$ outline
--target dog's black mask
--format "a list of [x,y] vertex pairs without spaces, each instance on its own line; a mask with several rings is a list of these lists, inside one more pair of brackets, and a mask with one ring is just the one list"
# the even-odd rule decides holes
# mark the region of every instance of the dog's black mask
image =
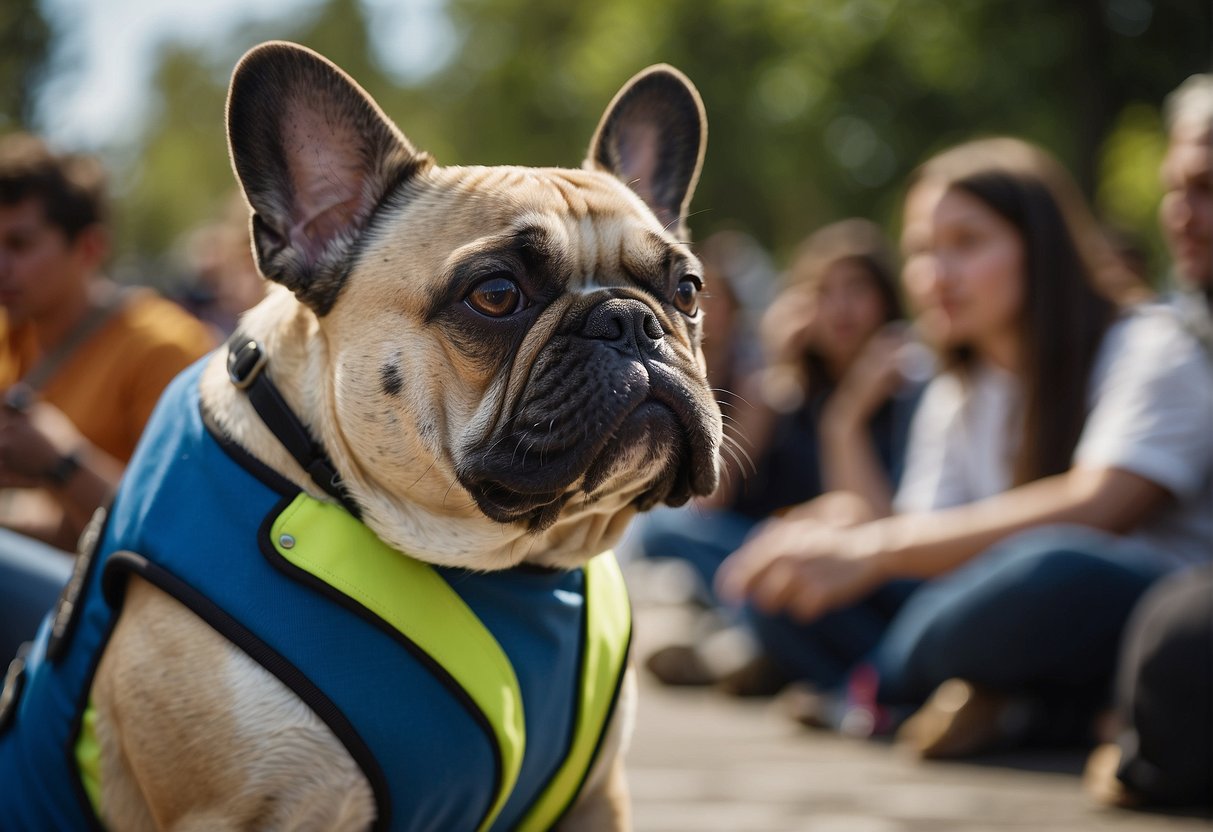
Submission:
[[714,433],[718,408],[698,367],[675,351],[656,311],[645,301],[605,289],[576,299],[564,315],[562,323],[536,359],[527,388],[502,426],[467,456],[459,478],[486,515],[501,522],[526,521],[535,531],[553,524],[568,498],[579,491],[589,496],[614,477],[635,476],[641,490],[634,502],[641,511],[663,502],[677,507],[694,495],[709,495],[717,483]]

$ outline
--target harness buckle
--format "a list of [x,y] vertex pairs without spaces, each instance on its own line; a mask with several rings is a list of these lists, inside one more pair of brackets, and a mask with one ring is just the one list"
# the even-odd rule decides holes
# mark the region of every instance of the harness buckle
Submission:
[[232,347],[229,351],[227,362],[227,367],[230,380],[239,389],[243,390],[248,388],[256,379],[264,368],[268,360],[268,355],[260,346],[256,340],[246,338],[237,346]]

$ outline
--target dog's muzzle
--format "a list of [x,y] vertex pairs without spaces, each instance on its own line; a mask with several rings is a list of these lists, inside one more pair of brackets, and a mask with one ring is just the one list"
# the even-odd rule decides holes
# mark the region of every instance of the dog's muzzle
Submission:
[[643,301],[629,297],[611,297],[565,315],[565,323],[537,356],[527,388],[502,428],[466,457],[459,479],[488,517],[501,522],[527,521],[534,530],[553,524],[567,500],[578,491],[593,499],[622,489],[643,487],[635,502],[642,511],[662,502],[680,506],[692,496],[712,493],[717,483],[716,460],[721,431],[719,409],[695,361],[678,355],[654,311]]

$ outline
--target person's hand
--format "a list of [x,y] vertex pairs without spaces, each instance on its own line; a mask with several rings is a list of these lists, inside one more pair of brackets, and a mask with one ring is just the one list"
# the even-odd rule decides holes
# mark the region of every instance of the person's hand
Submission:
[[887,326],[873,335],[868,341],[829,399],[825,418],[852,424],[865,424],[887,399],[892,396],[904,381],[900,368],[899,354],[908,340],[903,327]]
[[771,303],[762,316],[759,327],[759,334],[768,366],[799,365],[813,340],[818,326],[818,305],[813,295],[799,286],[782,291]]
[[862,497],[852,492],[844,491],[831,491],[805,502],[784,508],[777,512],[777,516],[786,520],[811,520],[835,528],[845,528],[852,527],[877,519],[869,503]]
[[764,524],[719,568],[715,587],[722,598],[735,601],[747,600],[765,613],[784,613],[797,620],[808,621],[859,600],[880,586],[886,579],[880,566],[879,550],[872,525],[844,528],[827,525],[811,519],[774,520]]
[[793,287],[780,293],[763,314],[759,327],[765,367],[755,375],[755,386],[759,399],[765,407],[776,413],[790,413],[802,405],[806,396],[805,360],[820,328],[818,305],[814,296],[802,287]]
[[44,487],[48,484],[47,476],[58,464],[64,455],[78,447],[83,441],[78,431],[67,417],[55,407],[45,402],[34,402],[24,410],[0,408],[0,488],[29,488]]

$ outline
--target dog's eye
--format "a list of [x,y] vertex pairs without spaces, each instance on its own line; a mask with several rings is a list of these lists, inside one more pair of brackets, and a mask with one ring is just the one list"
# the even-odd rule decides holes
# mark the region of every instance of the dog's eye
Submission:
[[524,309],[527,304],[527,299],[515,281],[508,274],[502,273],[490,277],[475,286],[465,299],[465,303],[478,312],[487,316],[497,318],[506,317]]
[[699,279],[689,275],[681,280],[676,289],[673,302],[677,309],[689,317],[693,317],[698,311],[698,297],[701,287]]

